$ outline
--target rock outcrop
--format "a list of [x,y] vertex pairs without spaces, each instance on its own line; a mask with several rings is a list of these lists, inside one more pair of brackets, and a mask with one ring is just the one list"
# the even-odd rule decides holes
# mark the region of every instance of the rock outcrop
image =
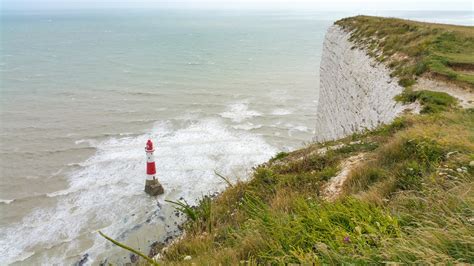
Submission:
[[398,85],[398,79],[390,77],[390,70],[383,64],[378,62],[367,54],[365,50],[349,40],[351,34],[336,25],[332,25],[328,30],[324,43],[320,71],[320,83],[319,98],[317,110],[317,117],[315,141],[319,142],[337,139],[347,136],[355,132],[360,132],[366,129],[371,129],[383,123],[389,123],[400,113],[404,110],[403,106],[395,101],[394,97],[402,92],[403,88]]

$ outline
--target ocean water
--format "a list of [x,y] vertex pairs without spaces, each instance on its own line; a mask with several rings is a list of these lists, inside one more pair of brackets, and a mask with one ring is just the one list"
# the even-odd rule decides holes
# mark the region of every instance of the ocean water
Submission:
[[[104,262],[120,263],[128,261],[128,254],[108,243],[97,234],[99,230],[121,241],[147,252],[151,243],[176,233],[180,218],[175,217],[172,206],[163,201],[183,199],[192,204],[204,195],[221,191],[226,185],[213,171],[219,172],[234,181],[247,179],[252,167],[266,161],[278,152],[295,149],[310,141],[313,136],[319,81],[318,72],[324,34],[333,21],[351,14],[322,12],[202,11],[140,11],[101,11],[2,12],[1,23],[0,72],[1,76],[0,195],[0,264],[71,264],[83,259],[89,264]],[[158,177],[165,189],[165,194],[156,198],[149,197],[143,192],[146,166],[144,146],[149,137],[155,142]],[[429,13],[393,12],[388,15],[433,21],[472,25],[472,12]]]

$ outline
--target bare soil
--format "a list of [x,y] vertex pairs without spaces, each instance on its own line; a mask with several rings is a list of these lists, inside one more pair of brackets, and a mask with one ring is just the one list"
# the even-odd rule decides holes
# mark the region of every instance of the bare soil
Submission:
[[350,157],[343,161],[340,166],[341,168],[337,175],[331,178],[324,188],[322,194],[323,198],[329,201],[335,200],[340,194],[342,190],[343,185],[350,173],[353,168],[358,165],[365,160],[365,153],[361,153]]
[[413,87],[414,90],[428,90],[448,93],[452,96],[458,99],[460,104],[464,108],[474,108],[474,91],[466,89],[460,87],[455,84],[440,80],[435,80],[431,78],[427,77],[422,77],[417,80],[417,83]]

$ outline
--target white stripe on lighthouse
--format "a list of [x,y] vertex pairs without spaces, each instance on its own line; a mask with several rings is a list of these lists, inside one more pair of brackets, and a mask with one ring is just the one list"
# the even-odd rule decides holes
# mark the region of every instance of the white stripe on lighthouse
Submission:
[[146,152],[147,154],[147,163],[154,162],[154,157],[153,152]]

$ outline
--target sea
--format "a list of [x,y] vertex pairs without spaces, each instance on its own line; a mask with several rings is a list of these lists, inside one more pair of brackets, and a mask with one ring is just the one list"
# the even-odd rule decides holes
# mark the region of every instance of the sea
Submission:
[[[174,205],[166,200],[196,204],[202,197],[220,192],[228,185],[216,172],[234,182],[247,180],[253,168],[282,151],[291,151],[311,142],[314,134],[319,82],[319,66],[325,32],[335,20],[358,13],[350,12],[231,10],[151,10],[94,9],[84,10],[1,11],[0,38],[0,265],[98,265],[102,263],[122,264],[131,260],[128,253],[111,244],[99,235],[99,231],[146,253],[155,241],[163,241],[178,234],[183,217],[174,212]],[[459,12],[372,12],[372,14],[446,23],[473,25],[473,11]],[[145,142],[149,139],[154,140],[157,175],[165,190],[165,194],[154,198],[143,193],[146,174]]]

